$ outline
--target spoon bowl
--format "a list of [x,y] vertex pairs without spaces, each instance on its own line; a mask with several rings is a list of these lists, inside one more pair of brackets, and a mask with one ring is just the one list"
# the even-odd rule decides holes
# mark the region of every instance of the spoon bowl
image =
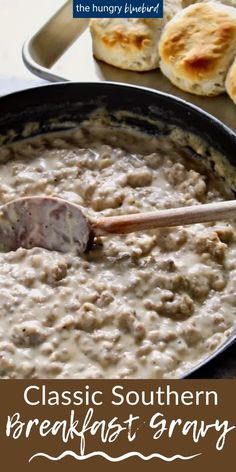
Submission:
[[75,249],[79,254],[86,250],[89,241],[90,231],[89,224],[80,207],[61,199],[50,197],[27,197],[15,200],[5,205],[0,208],[0,252],[6,252],[13,251],[20,247],[28,249],[35,247],[42,247],[49,250],[53,250],[63,252],[67,252]]

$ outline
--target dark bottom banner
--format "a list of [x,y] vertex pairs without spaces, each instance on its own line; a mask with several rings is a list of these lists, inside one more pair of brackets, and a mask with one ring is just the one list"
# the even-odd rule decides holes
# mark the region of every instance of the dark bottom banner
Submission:
[[96,466],[105,471],[133,468],[140,470],[184,471],[190,468],[192,472],[208,466],[215,471],[233,467],[236,435],[236,411],[235,407],[236,389],[236,380],[137,381],[112,381],[108,380],[98,381],[39,381],[1,380],[0,426],[1,469],[11,470],[17,469],[27,471],[51,471],[75,470],[90,471]]

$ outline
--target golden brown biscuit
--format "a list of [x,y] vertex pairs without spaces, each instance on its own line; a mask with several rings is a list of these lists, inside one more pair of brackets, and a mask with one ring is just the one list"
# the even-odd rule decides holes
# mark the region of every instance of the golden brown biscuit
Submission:
[[107,18],[99,19],[92,19],[90,23],[90,30],[93,42],[93,53],[96,58],[114,66],[124,69],[138,71],[145,71],[157,68],[159,64],[159,59],[158,44],[161,32],[166,22],[170,20],[182,7],[181,0],[166,0],[165,5],[165,15],[163,19],[139,18],[141,19],[127,18],[123,18],[111,19]]
[[[182,0],[182,7],[185,8],[188,6],[196,3],[207,2],[207,0]],[[210,0],[213,1],[223,4],[234,7],[236,7],[236,0]]]
[[176,15],[165,27],[160,40],[159,49],[161,59],[160,66],[162,71],[174,85],[186,91],[199,95],[203,95],[212,96],[217,95],[225,90],[225,78],[229,67],[236,53],[236,12],[235,8],[214,2],[198,3],[186,8]]
[[235,59],[229,70],[227,75],[226,80],[225,87],[226,85],[226,90],[228,94],[235,104],[236,104],[236,57]]

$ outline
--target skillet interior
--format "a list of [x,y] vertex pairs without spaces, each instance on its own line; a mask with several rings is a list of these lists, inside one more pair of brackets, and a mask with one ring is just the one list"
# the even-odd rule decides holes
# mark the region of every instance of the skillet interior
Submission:
[[[32,137],[39,134],[73,128],[99,108],[105,108],[115,125],[120,126],[124,124],[134,126],[144,132],[151,134],[168,134],[171,125],[175,125],[204,139],[207,143],[225,156],[233,166],[236,166],[235,150],[236,146],[236,135],[216,119],[197,108],[183,101],[171,96],[147,89],[117,84],[112,84],[107,83],[67,83],[45,86],[20,92],[6,96],[0,99],[0,144],[16,141],[26,137]],[[228,340],[206,359],[185,375],[193,374],[199,368],[208,362],[236,340],[236,331],[234,331]]]

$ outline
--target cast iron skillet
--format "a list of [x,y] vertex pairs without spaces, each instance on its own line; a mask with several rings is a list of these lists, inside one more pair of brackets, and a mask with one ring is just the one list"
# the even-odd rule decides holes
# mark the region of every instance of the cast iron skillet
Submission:
[[[230,162],[236,166],[236,137],[235,133],[209,114],[192,105],[176,97],[149,89],[127,85],[106,82],[92,83],[66,83],[48,85],[19,92],[0,98],[0,144],[19,140],[25,137],[31,137],[38,134],[63,129],[69,129],[77,125],[98,108],[103,107],[108,111],[114,123],[120,126],[123,122],[117,115],[117,111],[128,111],[125,122],[151,134],[168,134],[170,125],[176,125],[201,137],[227,157]],[[197,370],[206,364],[235,342],[236,338],[236,328],[226,342],[215,352],[184,376],[196,375]],[[30,122],[36,123],[30,128],[25,126]],[[156,123],[158,120],[165,126]]]

